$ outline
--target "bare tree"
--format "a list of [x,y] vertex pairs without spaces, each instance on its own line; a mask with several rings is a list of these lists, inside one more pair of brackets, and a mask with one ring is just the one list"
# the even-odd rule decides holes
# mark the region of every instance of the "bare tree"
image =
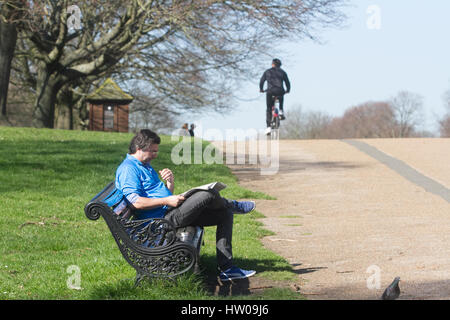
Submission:
[[360,105],[347,109],[342,117],[337,117],[331,120],[324,133],[329,138],[339,139],[350,138],[385,138],[394,137],[397,126],[394,114],[394,112],[389,104],[385,102],[367,102]]
[[331,123],[332,117],[324,112],[318,111],[311,111],[306,114],[305,133],[305,139],[323,139],[327,137],[326,134],[327,133],[326,129],[329,125]]
[[320,111],[312,111],[302,112],[301,106],[299,106],[290,110],[286,114],[286,120],[280,128],[280,137],[284,139],[319,139],[326,138],[327,128],[332,120],[331,116]]
[[439,122],[440,136],[443,137],[450,137],[450,90],[449,90],[443,95],[444,104],[446,108],[447,112]]
[[[29,22],[26,27],[20,28],[16,51],[16,68],[36,93],[34,108],[34,125],[38,127],[53,127],[59,102],[67,103],[70,96],[83,96],[92,83],[109,76],[119,76],[120,80],[139,79],[147,82],[149,89],[164,95],[180,107],[193,108],[212,106],[222,110],[227,107],[228,94],[232,93],[234,81],[252,75],[255,69],[248,62],[267,52],[273,40],[286,39],[314,38],[320,28],[340,24],[344,17],[341,10],[347,0],[287,0],[283,1],[253,0],[239,1],[205,0],[199,1],[131,0],[127,1],[115,0],[104,1],[96,0],[47,0],[29,1]],[[81,20],[79,27],[70,28],[69,23],[73,17],[72,6],[80,8]]]
[[25,85],[21,81],[16,81],[17,77],[16,73],[11,71],[8,94],[8,112],[6,117],[0,117],[0,125],[17,126],[32,126],[32,121],[34,93],[29,86]]
[[440,129],[440,136],[443,137],[449,137],[450,139],[450,115],[447,115],[446,117],[439,121]]
[[367,102],[360,105],[347,109],[342,117],[333,117],[323,112],[315,111],[302,112],[301,106],[293,109],[286,113],[287,118],[280,130],[282,138],[295,139],[334,139],[357,138],[386,138],[395,136],[397,129],[397,124],[392,107],[386,102]]
[[280,127],[280,137],[284,139],[303,139],[303,133],[304,121],[303,117],[302,108],[300,105],[289,109],[286,113],[286,120],[282,122],[282,124]]
[[163,96],[158,97],[145,95],[145,93],[138,89],[131,92],[135,99],[130,106],[130,130],[136,132],[140,129],[147,128],[161,133],[170,134],[174,129],[178,127],[178,118],[181,113],[174,109],[168,104],[167,99]]
[[0,1],[0,77],[0,101],[1,115],[6,118],[7,112],[7,100],[10,77],[11,64],[14,54],[17,38],[17,29],[23,17],[23,10],[26,4],[26,0],[15,0],[13,1]]
[[446,91],[443,96],[444,105],[448,113],[450,114],[450,89]]
[[[422,101],[420,96],[409,93],[402,92],[392,101],[369,101],[353,107],[348,108],[341,117],[333,117],[321,112],[302,112],[301,106],[287,112],[287,119],[281,128],[281,137],[291,139],[340,139],[363,138],[385,138],[426,136],[430,138],[434,134],[424,131],[420,131],[416,130],[416,126],[419,122],[420,112],[422,105]],[[450,112],[440,123],[442,136],[448,136],[450,124]],[[395,105],[398,109],[393,109]]]
[[396,96],[391,99],[390,104],[394,110],[395,114],[398,124],[398,130],[396,134],[397,137],[408,137],[413,135],[418,125],[420,125],[423,118],[422,114],[423,104],[423,98],[421,95],[417,94],[407,91],[401,91]]

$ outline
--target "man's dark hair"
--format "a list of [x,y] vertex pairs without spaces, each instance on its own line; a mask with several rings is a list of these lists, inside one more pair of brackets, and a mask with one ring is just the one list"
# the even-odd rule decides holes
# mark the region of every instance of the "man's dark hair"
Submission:
[[280,60],[276,58],[275,59],[274,58],[272,62],[276,67],[280,68],[278,67],[281,67],[282,64]]
[[129,148],[129,154],[134,154],[136,153],[138,149],[145,150],[149,148],[152,144],[160,144],[161,140],[159,136],[154,132],[148,129],[142,129],[133,137],[130,143]]

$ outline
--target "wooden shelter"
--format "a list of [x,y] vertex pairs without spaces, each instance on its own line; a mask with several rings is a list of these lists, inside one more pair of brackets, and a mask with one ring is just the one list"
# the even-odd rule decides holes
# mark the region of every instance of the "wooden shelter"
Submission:
[[128,132],[129,128],[129,105],[134,99],[132,96],[125,92],[109,77],[100,87],[87,96],[87,101],[89,104],[89,130],[96,131]]

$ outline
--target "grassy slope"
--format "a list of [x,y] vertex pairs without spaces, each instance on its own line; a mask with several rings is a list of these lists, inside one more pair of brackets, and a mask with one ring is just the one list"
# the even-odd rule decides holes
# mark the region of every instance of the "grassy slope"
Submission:
[[[113,178],[115,170],[125,156],[132,135],[128,134],[0,127],[0,299],[215,299],[205,289],[204,283],[206,276],[200,277],[186,275],[174,281],[155,281],[138,288],[133,288],[134,271],[122,257],[103,220],[91,221],[84,216],[83,206]],[[274,279],[292,279],[293,274],[289,265],[285,260],[263,248],[258,239],[268,234],[254,218],[262,216],[257,213],[251,216],[236,216],[233,243],[236,264],[242,267],[256,269],[259,276]],[[238,186],[236,180],[227,167],[219,164],[207,165],[173,165],[169,155],[176,142],[171,142],[169,137],[163,137],[159,156],[152,164],[156,170],[168,167],[173,170],[176,178],[176,193],[181,193],[188,188],[214,181],[221,181],[229,186],[221,194],[229,198],[268,198],[264,194],[253,192]],[[215,227],[208,227],[206,231],[206,245],[202,249],[202,262],[207,276],[215,273]],[[76,265],[81,273],[81,290],[68,289],[67,282],[73,274],[67,271],[70,265]],[[270,290],[255,298],[276,298],[289,299],[298,297],[287,290]]]

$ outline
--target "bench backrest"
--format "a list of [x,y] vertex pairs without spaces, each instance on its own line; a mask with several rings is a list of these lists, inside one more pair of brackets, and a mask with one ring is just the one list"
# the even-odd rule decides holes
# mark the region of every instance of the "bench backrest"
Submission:
[[128,218],[131,216],[132,212],[131,208],[128,202],[121,191],[115,187],[115,182],[113,181],[108,184],[105,188],[92,198],[91,202],[100,202],[105,204],[113,210],[116,214],[120,215],[124,218]]
[[114,182],[110,182],[106,187],[95,196],[92,198],[91,202],[102,202],[106,204],[111,207],[112,207],[118,203],[123,199],[123,195],[117,188],[116,190],[115,184]]

